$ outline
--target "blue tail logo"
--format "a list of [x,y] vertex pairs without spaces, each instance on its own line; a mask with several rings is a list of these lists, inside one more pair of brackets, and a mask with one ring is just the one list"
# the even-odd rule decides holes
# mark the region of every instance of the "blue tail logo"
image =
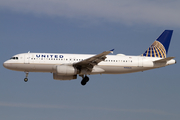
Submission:
[[166,54],[167,55],[170,43],[173,31],[174,30],[165,30],[154,42],[145,52],[145,53],[142,54],[142,56],[151,57],[153,57],[166,58]]

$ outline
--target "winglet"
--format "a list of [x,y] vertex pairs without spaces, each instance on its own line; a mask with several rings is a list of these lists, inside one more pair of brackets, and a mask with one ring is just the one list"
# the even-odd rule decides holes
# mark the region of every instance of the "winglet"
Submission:
[[112,53],[113,54],[114,49],[113,49],[109,51]]

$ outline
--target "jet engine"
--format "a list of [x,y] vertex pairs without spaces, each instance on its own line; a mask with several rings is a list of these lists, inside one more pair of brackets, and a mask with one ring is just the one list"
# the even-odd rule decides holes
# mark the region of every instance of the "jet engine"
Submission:
[[59,65],[57,66],[56,67],[56,74],[59,75],[76,75],[77,73],[77,69],[72,66],[64,65]]

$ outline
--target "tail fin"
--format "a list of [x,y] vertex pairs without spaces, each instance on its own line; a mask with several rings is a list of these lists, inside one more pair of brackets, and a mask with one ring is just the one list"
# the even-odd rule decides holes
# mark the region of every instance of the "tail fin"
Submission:
[[142,56],[153,57],[166,58],[166,54],[167,55],[170,43],[173,31],[174,30],[165,30],[154,42],[145,52],[145,53],[142,54]]

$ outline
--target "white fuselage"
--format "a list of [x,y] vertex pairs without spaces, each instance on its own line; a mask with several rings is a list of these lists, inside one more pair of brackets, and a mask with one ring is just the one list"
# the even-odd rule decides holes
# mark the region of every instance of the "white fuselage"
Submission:
[[[95,55],[81,54],[69,54],[41,53],[25,53],[21,54],[18,54],[14,56],[9,60],[5,61],[3,65],[7,68],[12,70],[28,72],[47,72],[56,73],[56,66],[59,65],[73,65],[73,64],[94,56]],[[160,60],[161,58],[154,57],[134,56],[127,56],[120,54],[118,55],[107,55],[105,60],[94,66],[92,70],[89,74],[122,74],[136,72],[162,67],[175,63],[175,60],[173,59],[163,63],[155,63],[152,61]]]

